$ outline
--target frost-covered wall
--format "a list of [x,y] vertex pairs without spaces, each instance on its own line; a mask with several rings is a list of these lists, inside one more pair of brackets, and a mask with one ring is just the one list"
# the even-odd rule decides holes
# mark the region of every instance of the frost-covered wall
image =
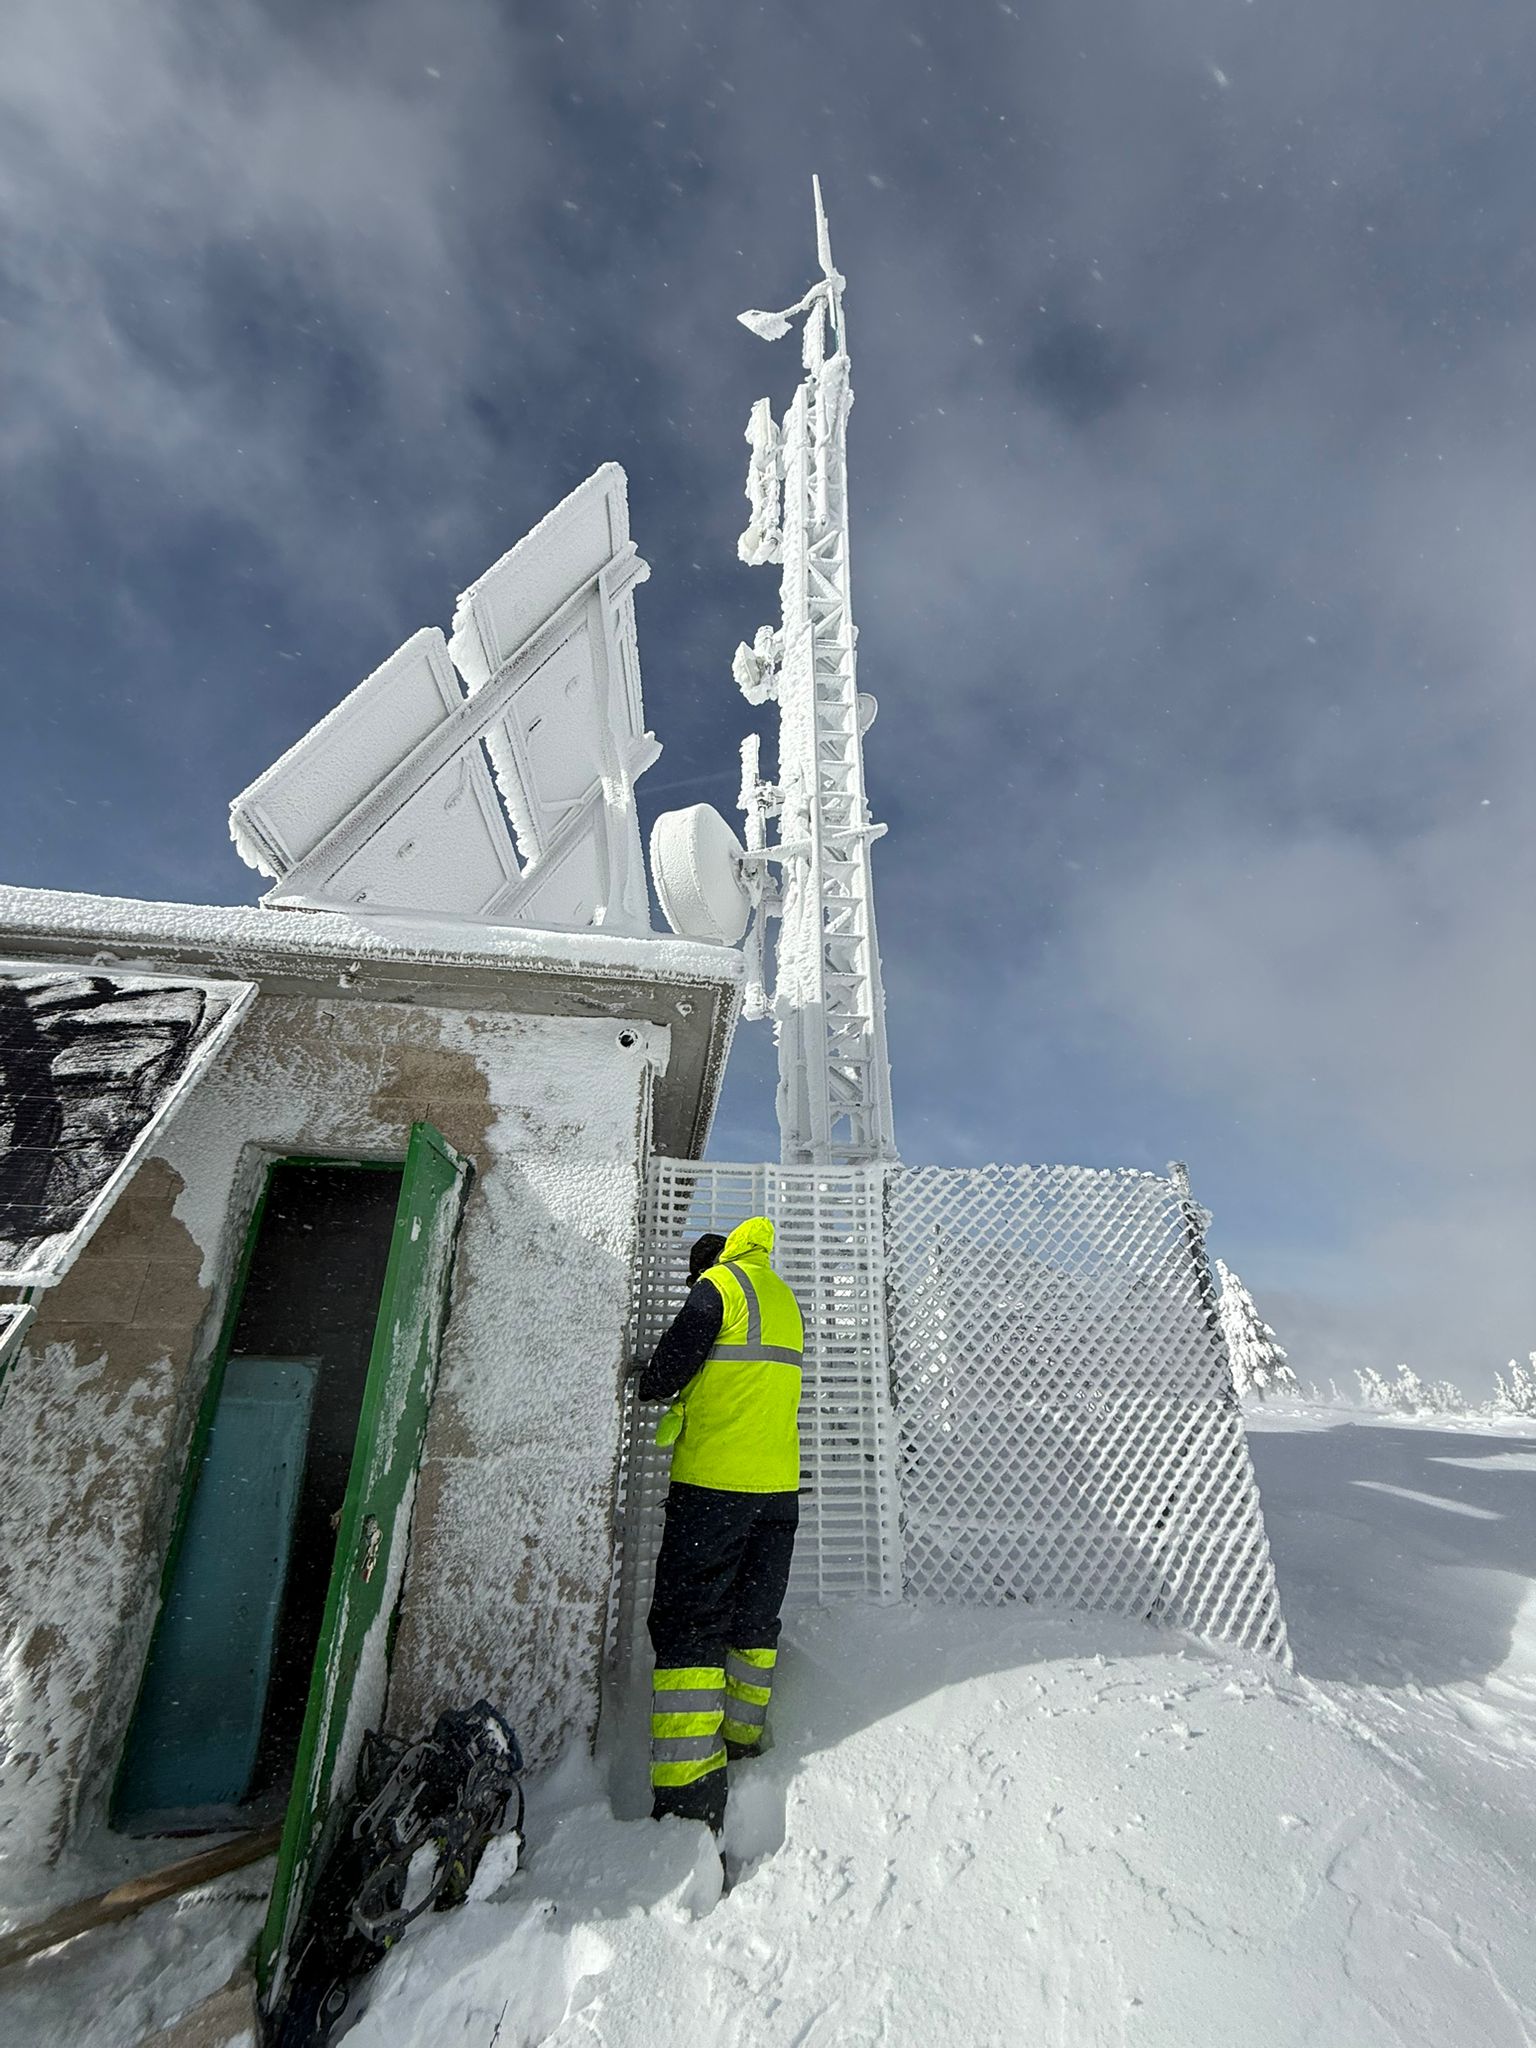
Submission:
[[0,1854],[25,1862],[58,1849],[77,1823],[101,1817],[145,1654],[186,1450],[263,1166],[275,1154],[401,1158],[411,1121],[427,1116],[475,1162],[417,1501],[389,1717],[403,1727],[483,1691],[510,1714],[536,1759],[591,1731],[611,1550],[611,1515],[630,1274],[651,1071],[667,1059],[668,1032],[654,1024],[480,1013],[351,999],[262,994],[71,1275],[44,1305],[1,1408],[8,1464],[27,1478],[0,1491],[0,1725],[11,1732],[0,1800]]
[[650,1065],[665,1060],[667,1033],[653,1026],[616,1030],[612,1022],[466,1020],[459,1028],[467,1050],[485,1065],[491,1115],[484,1143],[486,1169],[470,1194],[417,1500],[415,1532],[390,1690],[390,1721],[400,1730],[425,1726],[439,1709],[487,1695],[513,1719],[531,1761],[546,1760],[574,1736],[589,1739],[597,1722],[597,1680],[612,1563],[614,1492]]
[[136,1669],[158,1586],[157,1555],[175,1508],[177,1475],[166,1446],[186,1442],[195,1410],[186,1373],[210,1302],[197,1245],[173,1211],[182,1184],[163,1159],[146,1160],[75,1266],[49,1298],[5,1379],[0,1417],[5,1484],[0,1485],[0,1870],[10,1873],[55,1853],[87,1799],[92,1729],[104,1721],[120,1723],[132,1701],[124,1670]]

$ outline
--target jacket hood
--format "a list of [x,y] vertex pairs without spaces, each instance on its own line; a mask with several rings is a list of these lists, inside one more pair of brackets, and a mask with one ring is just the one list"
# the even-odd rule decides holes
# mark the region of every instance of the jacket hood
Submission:
[[771,1255],[775,1240],[775,1230],[772,1221],[766,1217],[758,1216],[746,1220],[733,1230],[727,1240],[721,1258],[722,1264],[756,1252],[764,1256]]

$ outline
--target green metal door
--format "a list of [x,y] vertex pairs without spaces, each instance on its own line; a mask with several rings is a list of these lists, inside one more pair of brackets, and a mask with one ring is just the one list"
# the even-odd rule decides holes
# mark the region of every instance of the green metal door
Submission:
[[390,1624],[402,1587],[415,1481],[447,1305],[455,1239],[470,1167],[430,1124],[412,1128],[323,1621],[267,1920],[257,1949],[263,1995],[270,2001],[280,1993],[288,1943],[309,1891],[331,1813],[351,1789],[363,1733],[383,1717]]

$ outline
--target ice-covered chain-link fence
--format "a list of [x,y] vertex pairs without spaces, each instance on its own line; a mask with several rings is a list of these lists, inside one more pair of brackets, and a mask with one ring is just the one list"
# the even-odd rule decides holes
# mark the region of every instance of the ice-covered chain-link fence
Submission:
[[[881,1171],[877,1168],[816,1169],[657,1159],[652,1162],[642,1217],[634,1333],[635,1355],[646,1358],[686,1296],[688,1250],[706,1230],[727,1234],[750,1215],[768,1215],[776,1227],[774,1266],[796,1293],[805,1322],[804,1382],[801,1412],[802,1502],[790,1598],[815,1601],[894,1599],[900,1592],[896,1443],[890,1400],[883,1272]],[[643,1643],[671,1453],[653,1444],[662,1408],[635,1401],[631,1386],[620,1477],[619,1520],[621,1555],[609,1639],[621,1660]]]
[[[1176,1182],[1147,1174],[1067,1168],[821,1169],[654,1160],[642,1218],[634,1343],[646,1357],[685,1296],[688,1247],[699,1234],[767,1213],[777,1225],[776,1265],[798,1295],[806,1321],[802,1520],[790,1597],[826,1601],[914,1596],[960,1602],[1031,1600],[1152,1618],[1283,1659],[1285,1636],[1252,1472],[1210,1291],[1198,1212]],[[671,1456],[651,1441],[660,1411],[630,1398],[620,1479],[620,1555],[609,1639],[620,1658],[642,1645]]]
[[1176,1181],[1138,1172],[996,1166],[981,1170],[897,1169],[888,1178],[885,1239],[892,1370],[899,1424],[906,1588],[916,1596],[975,1602],[1033,1599],[1157,1620],[1284,1659],[1285,1634],[1257,1493],[1205,1261],[1201,1215]]

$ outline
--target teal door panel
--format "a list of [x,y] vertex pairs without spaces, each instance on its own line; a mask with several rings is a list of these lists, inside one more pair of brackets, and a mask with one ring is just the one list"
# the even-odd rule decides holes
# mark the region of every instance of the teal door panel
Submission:
[[230,1359],[146,1673],[117,1789],[114,1821],[126,1827],[175,1811],[233,1804],[242,1799],[255,1766],[303,1472],[317,1360]]
[[281,1993],[286,1951],[327,1839],[327,1821],[350,1793],[362,1732],[381,1720],[387,1677],[389,1621],[403,1582],[412,1500],[448,1302],[457,1229],[471,1167],[432,1126],[423,1122],[412,1126],[333,1567],[268,1914],[256,1953],[263,2000],[270,2006]]

